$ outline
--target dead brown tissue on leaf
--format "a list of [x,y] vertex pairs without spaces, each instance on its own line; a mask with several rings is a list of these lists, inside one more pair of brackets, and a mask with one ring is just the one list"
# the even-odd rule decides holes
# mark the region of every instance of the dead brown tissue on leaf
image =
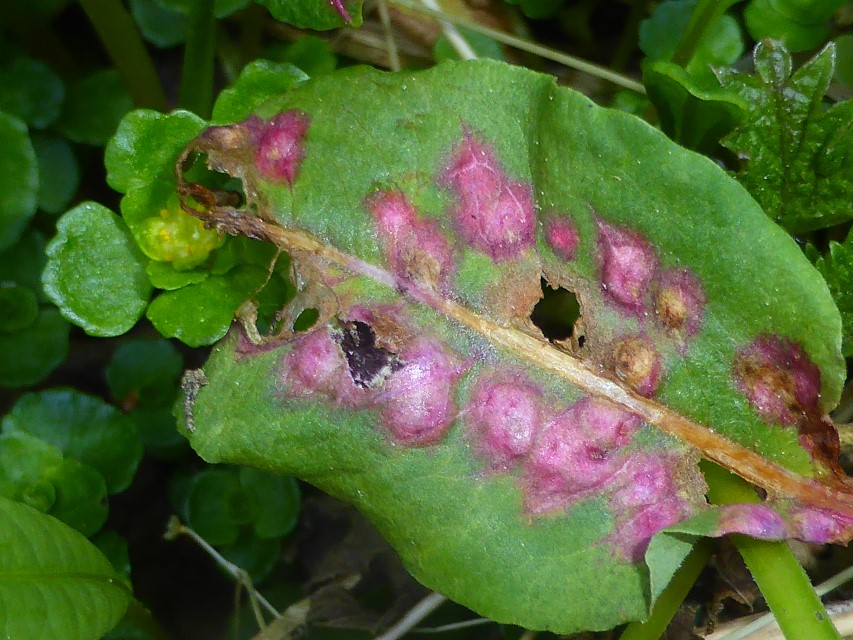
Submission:
[[[400,191],[365,193],[364,208],[370,213],[386,255],[386,266],[367,264],[303,230],[280,227],[254,186],[260,180],[283,183],[292,189],[298,178],[310,116],[290,109],[267,121],[254,117],[236,125],[209,128],[190,145],[179,160],[178,177],[184,209],[223,231],[265,239],[290,252],[295,261],[321,274],[336,272],[370,277],[435,310],[519,358],[580,388],[586,396],[545,422],[535,386],[519,378],[489,378],[474,383],[479,404],[456,408],[456,387],[470,365],[435,336],[421,335],[399,307],[320,309],[337,321],[296,337],[282,361],[280,378],[290,397],[318,394],[341,408],[376,411],[387,437],[398,445],[423,447],[439,443],[460,415],[465,415],[473,448],[491,470],[517,469],[530,515],[565,508],[593,489],[609,488],[625,556],[634,560],[652,532],[689,515],[691,500],[668,502],[654,491],[673,483],[674,461],[657,474],[654,463],[631,450],[629,433],[646,421],[698,448],[704,455],[772,493],[831,510],[853,512],[853,491],[837,477],[821,483],[795,475],[652,400],[666,367],[651,335],[668,335],[680,357],[687,357],[690,340],[700,329],[705,309],[703,288],[693,272],[663,267],[654,247],[641,233],[595,215],[599,297],[615,311],[637,319],[638,333],[614,337],[603,360],[585,362],[543,340],[531,325],[523,326],[538,298],[539,269],[535,254],[536,215],[531,186],[508,175],[491,144],[467,125],[436,180],[454,198],[449,214],[459,238],[449,240],[435,223],[425,219]],[[529,284],[520,304],[508,306],[502,322],[491,321],[454,301],[450,289],[458,250],[479,251]],[[754,373],[778,351],[796,360],[797,353],[772,337],[741,350],[743,362],[734,365],[734,376],[758,412],[790,411],[790,403],[774,404],[768,389],[779,382]],[[214,192],[185,181],[181,167],[191,152],[206,153],[210,167],[242,179],[253,211],[235,209]],[[545,228],[546,240],[556,256],[570,263],[579,242],[575,226],[554,215]],[[801,427],[817,450],[831,452],[831,438],[819,423],[805,421]],[[806,364],[789,393],[805,408],[813,381]],[[485,417],[496,412],[515,416],[515,426]],[[623,479],[646,493],[630,496]]]

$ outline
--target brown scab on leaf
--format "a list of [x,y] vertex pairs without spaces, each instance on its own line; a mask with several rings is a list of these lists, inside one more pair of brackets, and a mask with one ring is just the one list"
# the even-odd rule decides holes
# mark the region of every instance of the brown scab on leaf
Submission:
[[367,323],[356,320],[343,322],[340,331],[334,333],[333,337],[340,346],[347,361],[349,372],[355,384],[363,388],[371,388],[381,384],[395,371],[401,368],[402,364],[394,353],[376,345],[376,336],[372,328]]
[[642,395],[649,397],[653,396],[659,386],[662,370],[660,354],[648,337],[640,335],[633,335],[625,338],[617,342],[612,355],[613,370],[617,378]]
[[668,332],[675,335],[683,340],[696,334],[700,328],[706,301],[704,292],[696,276],[687,270],[678,270],[668,269],[663,271],[658,279],[654,300],[655,313],[658,320]]

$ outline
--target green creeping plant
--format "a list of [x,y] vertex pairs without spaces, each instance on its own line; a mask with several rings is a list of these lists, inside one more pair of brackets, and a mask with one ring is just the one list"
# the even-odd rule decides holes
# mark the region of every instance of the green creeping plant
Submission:
[[[769,220],[746,191],[708,159],[683,149],[633,116],[601,108],[540,74],[496,62],[449,63],[424,72],[388,74],[360,67],[302,83],[281,94],[246,88],[243,102],[258,106],[249,114],[234,105],[242,84],[214,112],[214,126],[190,132],[178,162],[182,208],[219,230],[272,243],[290,255],[298,292],[263,333],[257,328],[251,298],[188,391],[183,418],[190,443],[202,457],[296,476],[355,505],[378,527],[420,582],[495,620],[564,634],[643,619],[697,537],[739,532],[763,538],[845,542],[853,535],[853,492],[838,468],[835,431],[825,415],[837,403],[844,377],[839,316],[823,281],[789,237]],[[572,291],[580,303],[583,345],[548,342],[529,319],[544,280]],[[699,457],[719,462],[767,491],[761,503],[709,507]],[[184,171],[200,155],[211,169],[242,181],[242,205]],[[319,321],[306,331],[292,331],[292,323],[305,309],[316,309]]]

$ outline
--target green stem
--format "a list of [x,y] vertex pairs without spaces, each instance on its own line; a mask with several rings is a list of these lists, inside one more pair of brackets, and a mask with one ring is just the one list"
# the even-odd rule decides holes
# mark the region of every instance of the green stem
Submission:
[[486,27],[474,22],[458,18],[449,14],[431,9],[411,0],[389,0],[389,4],[400,6],[410,10],[425,14],[454,25],[489,37],[497,41],[507,45],[559,63],[571,68],[608,81],[641,94],[645,94],[645,88],[641,83],[609,69],[514,36]]
[[702,539],[698,541],[678,569],[669,583],[654,604],[649,619],[644,622],[636,622],[629,624],[620,637],[620,640],[656,640],[662,637],[667,627],[710,559],[712,548],[710,541]]
[[80,4],[122,77],[131,96],[137,106],[150,108],[165,112],[169,106],[155,68],[132,17],[124,8],[123,3],[113,0],[80,0]]
[[[839,640],[841,637],[831,620],[805,572],[795,558],[786,542],[761,540],[734,533],[730,538],[747,565],[785,637],[789,640]],[[760,501],[751,485],[715,464],[703,460],[701,465],[709,487],[708,496],[713,504],[756,503]]]
[[672,62],[684,68],[690,62],[698,46],[711,27],[723,14],[729,8],[741,0],[699,0],[692,14],[689,22],[673,54]]
[[180,106],[193,112],[205,119],[209,118],[213,100],[213,86],[215,51],[215,29],[214,0],[197,0],[192,3],[188,20],[188,29],[185,49],[179,98]]

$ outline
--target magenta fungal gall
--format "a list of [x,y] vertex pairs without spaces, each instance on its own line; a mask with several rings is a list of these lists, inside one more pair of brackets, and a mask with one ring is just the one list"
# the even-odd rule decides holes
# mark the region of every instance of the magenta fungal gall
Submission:
[[456,357],[445,351],[440,344],[428,339],[418,339],[398,354],[402,366],[385,381],[376,398],[377,404],[381,406],[381,419],[392,439],[399,444],[409,446],[421,446],[435,443],[443,436],[456,418],[455,399],[455,385],[465,369]]
[[734,360],[733,373],[736,386],[766,422],[791,426],[803,423],[807,413],[813,412],[817,407],[821,387],[819,369],[811,361],[799,344],[772,334],[761,334],[748,345],[739,350]]
[[792,527],[792,536],[804,541],[817,544],[844,543],[849,539],[853,528],[853,518],[840,514],[817,508],[801,507],[793,511],[791,515]]
[[479,380],[472,391],[466,407],[466,427],[475,450],[481,457],[488,461],[491,468],[505,468],[529,452],[542,424],[541,392],[522,374],[509,376],[493,376]]
[[614,374],[630,387],[642,395],[650,397],[656,392],[659,385],[662,372],[661,358],[659,353],[649,338],[643,335],[637,335],[624,338],[618,341],[614,348],[612,358]]
[[255,163],[261,176],[272,181],[286,182],[290,187],[295,180],[304,156],[304,138],[310,123],[310,117],[301,111],[293,109],[281,113],[272,118],[260,133],[255,159]]
[[535,230],[535,210],[531,188],[527,184],[511,180],[500,165],[491,146],[478,140],[465,128],[462,142],[453,154],[449,165],[441,176],[441,182],[451,187],[455,193],[457,201],[453,211],[453,217],[461,236],[472,246],[499,261],[515,258],[525,249],[533,245]]
[[616,530],[610,537],[610,541],[615,547],[618,554],[628,561],[635,563],[642,561],[651,539],[656,533],[683,520],[690,512],[688,504],[679,498],[672,496],[660,502],[648,505],[624,518],[617,518]]
[[552,217],[545,224],[545,236],[549,245],[554,252],[565,261],[573,261],[579,244],[579,236],[576,227],[572,221],[564,217]]
[[537,513],[563,508],[589,491],[596,490],[611,482],[614,475],[627,460],[623,449],[641,423],[639,418],[603,400],[584,398],[556,416],[541,432],[524,464],[525,474],[525,505],[528,512]]
[[759,504],[731,504],[720,507],[720,517],[717,529],[719,534],[732,533],[739,533],[762,539],[782,539],[787,537],[787,526],[783,518],[775,511],[769,507]]
[[446,290],[449,278],[454,269],[451,246],[440,230],[437,222],[420,218],[414,207],[400,191],[381,191],[366,199],[366,205],[371,214],[383,245],[390,267],[398,276],[425,284],[435,289]]
[[683,339],[689,338],[698,333],[702,320],[706,300],[704,292],[698,279],[689,270],[679,270],[667,269],[660,272],[654,297],[654,308],[657,319],[667,331]]
[[650,243],[637,232],[597,219],[598,233],[598,259],[601,275],[601,286],[606,296],[613,302],[627,310],[637,313],[643,312],[646,293],[657,269],[658,263],[656,252]]

